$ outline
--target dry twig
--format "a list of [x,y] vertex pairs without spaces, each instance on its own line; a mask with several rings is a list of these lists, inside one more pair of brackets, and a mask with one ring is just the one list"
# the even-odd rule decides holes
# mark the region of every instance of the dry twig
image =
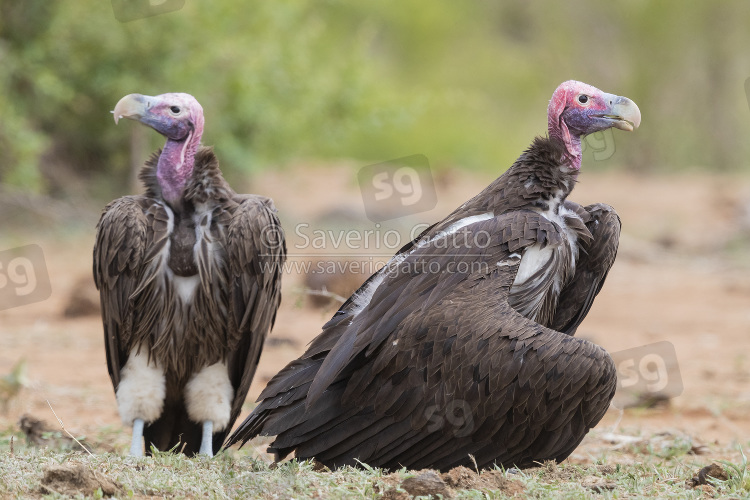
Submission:
[[63,423],[61,419],[59,418],[48,400],[46,400],[47,403],[61,427],[73,440],[91,456],[93,455],[84,445],[65,428]]

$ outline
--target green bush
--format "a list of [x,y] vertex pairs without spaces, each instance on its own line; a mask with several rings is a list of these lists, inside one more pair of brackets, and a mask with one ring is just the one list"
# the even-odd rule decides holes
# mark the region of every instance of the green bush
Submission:
[[[229,178],[295,159],[353,158],[364,164],[412,154],[425,154],[437,168],[447,165],[502,172],[536,134],[544,134],[546,103],[557,83],[573,77],[634,99],[643,110],[643,126],[634,134],[615,133],[616,154],[595,166],[616,165],[639,169],[694,167],[736,169],[748,167],[750,116],[743,85],[750,72],[744,56],[750,37],[744,23],[750,13],[750,4],[743,1],[686,4],[673,0],[662,2],[597,3],[581,0],[566,2],[469,2],[405,0],[242,2],[186,2],[182,10],[126,23],[118,22],[107,1],[64,2],[0,0],[0,183],[62,195],[78,180],[104,197],[120,191],[129,176],[132,124],[115,128],[109,111],[123,94],[181,91],[196,95],[207,115],[204,143],[216,145]],[[162,140],[148,132],[147,147],[135,152],[139,162]]]

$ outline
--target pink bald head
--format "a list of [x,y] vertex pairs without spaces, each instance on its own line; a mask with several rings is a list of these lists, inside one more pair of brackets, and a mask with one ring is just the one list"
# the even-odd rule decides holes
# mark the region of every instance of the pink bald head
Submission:
[[577,81],[571,80],[561,83],[553,94],[548,107],[548,131],[550,138],[555,138],[564,142],[568,154],[565,162],[570,168],[579,169],[581,160],[581,138],[586,135],[613,127],[631,131],[640,125],[640,112],[636,104],[628,98],[606,93],[590,85]]
[[117,104],[113,112],[116,123],[122,117],[137,120],[168,138],[157,165],[157,178],[162,189],[162,195],[167,201],[176,202],[182,196],[187,180],[191,177],[194,166],[194,158],[200,143],[204,126],[203,108],[192,95],[181,93],[167,93],[156,96],[146,96],[139,94],[131,94],[122,98]]

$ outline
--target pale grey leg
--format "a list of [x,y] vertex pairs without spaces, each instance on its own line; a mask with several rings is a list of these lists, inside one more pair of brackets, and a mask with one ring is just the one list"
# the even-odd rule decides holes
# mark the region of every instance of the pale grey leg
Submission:
[[133,421],[133,431],[130,452],[131,456],[141,457],[144,455],[143,450],[143,433],[144,423],[143,419],[137,418]]
[[203,422],[203,428],[201,445],[199,453],[206,456],[213,457],[213,451],[212,447],[213,443],[213,422],[209,420]]

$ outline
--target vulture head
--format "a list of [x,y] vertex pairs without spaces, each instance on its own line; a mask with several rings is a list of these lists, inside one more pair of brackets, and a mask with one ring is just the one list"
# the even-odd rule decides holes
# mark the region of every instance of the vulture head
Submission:
[[196,99],[191,95],[183,93],[168,93],[152,97],[139,94],[130,94],[120,99],[113,112],[115,123],[124,118],[136,120],[152,128],[169,139],[177,141],[189,139],[190,134],[200,136],[204,128],[203,109]]
[[196,99],[191,95],[183,93],[168,93],[155,96],[149,96],[138,94],[130,94],[120,99],[113,111],[115,123],[124,118],[136,120],[150,127],[166,137],[167,141],[159,158],[157,169],[157,177],[162,189],[162,194],[167,201],[174,202],[180,199],[187,181],[191,176],[194,165],[194,157],[200,143],[204,125],[203,109]]
[[570,157],[570,166],[575,169],[580,169],[581,151],[581,138],[586,135],[613,127],[628,131],[632,131],[639,126],[641,119],[640,111],[637,105],[629,98],[606,93],[592,86],[581,82],[571,80],[561,83],[553,94],[548,109],[548,136],[558,138],[564,142]]

